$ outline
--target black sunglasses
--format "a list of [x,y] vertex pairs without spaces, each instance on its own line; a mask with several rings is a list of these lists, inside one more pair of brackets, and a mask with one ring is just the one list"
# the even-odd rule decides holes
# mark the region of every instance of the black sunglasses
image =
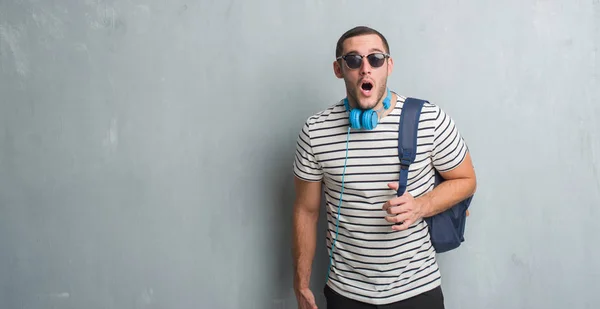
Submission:
[[361,66],[363,57],[367,59],[371,67],[375,68],[379,68],[384,64],[386,59],[390,57],[390,55],[383,53],[372,53],[366,56],[355,54],[349,54],[342,56],[338,57],[337,60],[343,59],[345,62],[348,68],[353,69],[357,69]]

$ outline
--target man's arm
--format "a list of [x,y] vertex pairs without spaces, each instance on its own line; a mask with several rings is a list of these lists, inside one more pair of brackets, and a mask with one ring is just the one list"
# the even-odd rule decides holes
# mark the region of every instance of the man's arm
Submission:
[[310,182],[302,180],[297,177],[294,177],[296,196],[293,209],[293,251],[294,273],[294,288],[298,290],[309,288],[311,271],[316,245],[316,233],[319,210],[321,199],[321,182]]
[[429,192],[420,197],[416,198],[415,202],[419,204],[422,211],[423,217],[430,217],[440,213],[448,209],[457,203],[474,194],[477,186],[476,177],[469,152],[467,152],[463,162],[455,168],[446,172],[440,172],[440,175],[446,180]]

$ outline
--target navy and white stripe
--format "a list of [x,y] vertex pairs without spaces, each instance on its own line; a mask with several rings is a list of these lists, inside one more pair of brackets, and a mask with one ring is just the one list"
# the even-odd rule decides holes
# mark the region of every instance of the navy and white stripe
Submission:
[[[387,183],[398,181],[400,167],[397,144],[399,119],[405,98],[400,95],[393,111],[381,120],[373,131],[351,130],[349,138],[348,153],[338,235],[335,246],[329,284],[332,289],[347,297],[364,302],[379,305],[403,300],[436,287],[442,283],[435,252],[430,242],[426,222],[421,220],[404,231],[391,231],[391,224],[384,219],[386,214],[382,209],[383,203],[396,196],[395,192],[387,187]],[[335,234],[346,149],[346,142],[348,131],[348,115],[342,101],[308,118],[299,135],[293,168],[296,176],[307,181],[323,181],[325,188],[328,227],[327,244],[329,252]],[[416,160],[410,167],[407,191],[417,198],[434,188],[434,168],[440,171],[448,171],[459,165],[466,155],[467,147],[451,118],[437,105],[428,103],[423,106],[418,135]]]

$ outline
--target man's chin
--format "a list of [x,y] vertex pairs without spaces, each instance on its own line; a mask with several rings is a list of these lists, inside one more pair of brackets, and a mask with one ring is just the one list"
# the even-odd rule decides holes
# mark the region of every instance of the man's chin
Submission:
[[359,104],[358,104],[360,108],[364,110],[372,109],[377,106],[377,102],[373,100],[366,100],[362,99],[364,100],[359,100]]

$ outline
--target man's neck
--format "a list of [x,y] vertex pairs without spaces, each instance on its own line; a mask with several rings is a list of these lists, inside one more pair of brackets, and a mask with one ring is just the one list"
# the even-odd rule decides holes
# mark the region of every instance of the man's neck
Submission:
[[396,105],[397,97],[395,93],[394,92],[390,92],[390,97],[389,108],[386,110],[384,107],[383,102],[385,99],[385,97],[380,101],[377,104],[372,110],[379,111],[381,112],[379,118],[379,119],[383,119],[386,116],[392,112]]
[[[397,99],[398,99],[396,94],[393,92],[391,92],[390,103],[389,108],[386,110],[384,110],[380,117],[381,120],[383,118],[393,111],[396,105]],[[380,104],[383,106],[382,101]]]
[[[388,109],[386,111],[384,108],[383,102],[385,99],[385,97],[380,100],[375,107],[372,108],[372,110],[381,112],[379,115],[379,119],[383,118],[393,111],[396,105],[396,103],[398,99],[397,95],[393,92],[390,91],[390,104]],[[358,108],[358,104],[352,100],[348,102],[350,109]]]
[[[390,91],[390,106],[388,110],[385,114],[389,113],[388,111],[392,109],[395,105],[397,100],[397,96],[394,92]],[[346,99],[348,99],[349,106],[351,109],[360,108],[359,104],[354,99],[350,99],[350,95],[347,95]],[[372,110],[377,110],[384,109],[383,103],[387,96],[386,96],[382,98],[381,98],[374,107],[370,108]]]

